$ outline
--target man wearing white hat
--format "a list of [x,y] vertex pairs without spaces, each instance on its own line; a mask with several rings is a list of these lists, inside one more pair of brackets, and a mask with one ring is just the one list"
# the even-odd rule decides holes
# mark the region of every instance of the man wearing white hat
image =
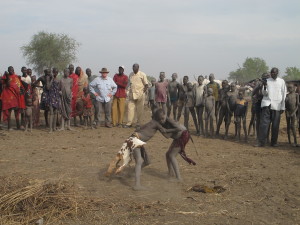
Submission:
[[104,113],[105,113],[105,126],[109,128],[111,128],[112,127],[111,122],[111,106],[112,98],[115,94],[117,90],[117,86],[113,79],[107,76],[109,72],[106,67],[101,69],[103,70],[99,71],[101,73],[101,77],[97,77],[89,84],[90,91],[96,98],[96,107],[98,107],[98,115],[94,116],[97,117],[97,121],[100,122],[100,109],[101,105],[102,105]]

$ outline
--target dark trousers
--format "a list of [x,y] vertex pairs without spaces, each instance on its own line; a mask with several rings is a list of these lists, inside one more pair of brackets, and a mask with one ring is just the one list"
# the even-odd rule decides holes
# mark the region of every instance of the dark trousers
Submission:
[[101,108],[100,108],[101,106],[105,115],[105,123],[107,124],[111,123],[111,104],[112,106],[111,101],[112,103],[111,99],[109,102],[102,102],[98,101],[94,102],[96,103],[96,109],[98,110],[95,110],[97,114],[95,116],[95,120],[97,124],[97,126],[100,122],[100,118]]
[[280,118],[281,114],[280,111],[274,110],[271,109],[269,105],[268,107],[263,107],[262,109],[260,121],[259,134],[259,142],[263,145],[265,145],[268,135],[268,130],[271,122],[271,145],[277,144],[279,129],[280,122]]

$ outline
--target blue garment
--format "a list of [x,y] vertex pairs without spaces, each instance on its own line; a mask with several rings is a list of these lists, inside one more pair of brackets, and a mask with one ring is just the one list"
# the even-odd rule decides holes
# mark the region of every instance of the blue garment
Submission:
[[113,79],[109,77],[106,77],[105,79],[102,77],[96,77],[89,85],[90,92],[92,93],[96,96],[96,100],[100,102],[109,102],[111,99],[112,98],[108,96],[108,94],[115,95],[115,94],[117,90],[117,86]]

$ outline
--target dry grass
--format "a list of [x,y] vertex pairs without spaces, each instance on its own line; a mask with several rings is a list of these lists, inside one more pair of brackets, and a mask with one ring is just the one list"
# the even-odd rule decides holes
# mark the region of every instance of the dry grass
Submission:
[[0,224],[34,224],[37,220],[42,219],[44,220],[44,224],[57,224],[66,219],[78,220],[89,215],[101,201],[95,202],[82,197],[78,192],[74,185],[63,181],[30,181],[21,177],[10,178],[0,177]]

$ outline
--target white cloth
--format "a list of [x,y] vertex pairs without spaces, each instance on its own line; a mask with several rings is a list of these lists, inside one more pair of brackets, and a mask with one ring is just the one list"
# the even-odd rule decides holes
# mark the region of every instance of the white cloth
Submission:
[[263,92],[263,97],[261,105],[261,107],[271,106],[271,109],[274,110],[280,111],[281,110],[285,110],[285,100],[287,92],[286,87],[285,81],[282,79],[278,77],[277,77],[275,81],[273,78],[268,78],[267,80],[267,84],[266,89],[265,91],[263,86],[262,94]]
[[31,77],[29,76],[23,77],[22,75],[21,80],[28,84],[31,84]]

